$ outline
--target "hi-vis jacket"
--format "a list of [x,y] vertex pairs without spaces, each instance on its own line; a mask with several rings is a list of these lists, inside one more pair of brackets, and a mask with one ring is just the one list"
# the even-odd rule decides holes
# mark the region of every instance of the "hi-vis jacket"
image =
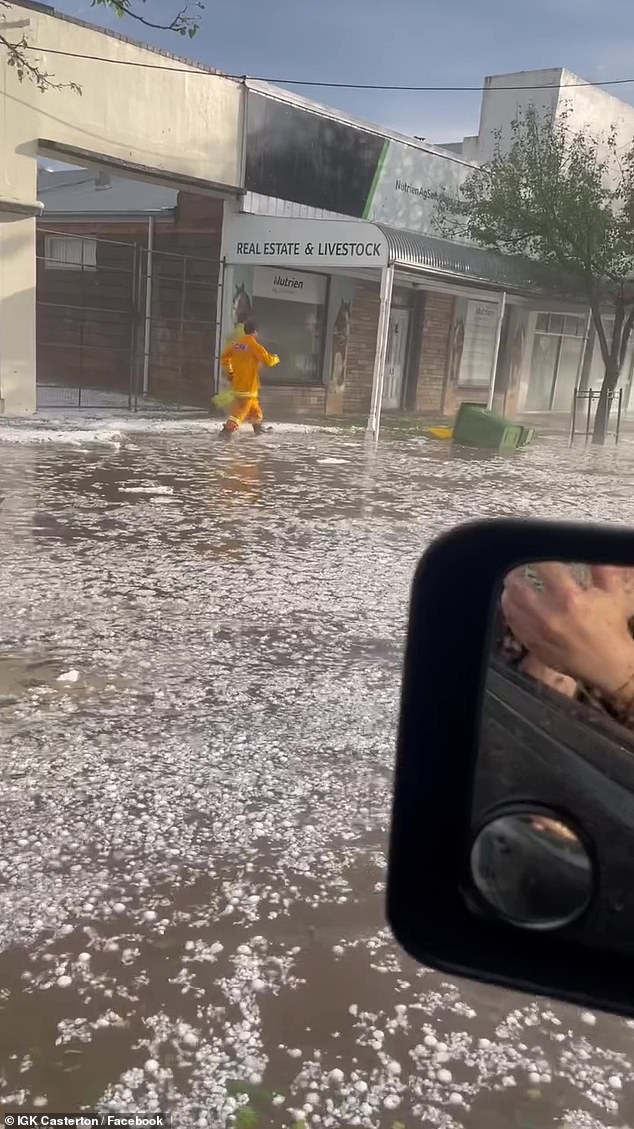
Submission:
[[271,368],[279,363],[279,357],[274,354],[270,354],[257,340],[254,336],[245,334],[228,345],[223,352],[221,358],[222,364],[227,373],[236,397],[257,398],[260,386],[259,373],[259,368],[262,363]]

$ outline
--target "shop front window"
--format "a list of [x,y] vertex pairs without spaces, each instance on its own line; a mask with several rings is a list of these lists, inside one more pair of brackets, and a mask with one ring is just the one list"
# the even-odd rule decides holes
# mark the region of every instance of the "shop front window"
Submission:
[[529,411],[570,411],[575,388],[578,379],[584,344],[586,320],[583,316],[543,313],[537,315],[536,331],[533,344],[530,377],[525,408]]
[[473,387],[488,387],[491,379],[491,372],[496,343],[498,308],[497,303],[471,300],[466,303],[466,316],[464,322],[462,350],[460,358],[459,377],[460,386]]
[[254,273],[253,300],[254,315],[258,324],[260,339],[266,348],[280,356],[280,363],[269,378],[271,383],[312,385],[321,383],[327,283],[326,276],[266,268],[257,268]]

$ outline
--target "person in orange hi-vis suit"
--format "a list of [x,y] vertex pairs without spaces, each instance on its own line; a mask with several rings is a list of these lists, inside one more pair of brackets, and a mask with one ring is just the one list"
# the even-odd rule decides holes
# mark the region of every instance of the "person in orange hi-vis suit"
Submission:
[[271,368],[279,363],[279,356],[270,353],[259,343],[257,325],[251,318],[244,323],[244,334],[228,344],[221,356],[221,362],[231,384],[234,400],[228,417],[221,432],[223,438],[230,438],[243,422],[251,422],[256,436],[264,432],[263,416],[259,401],[259,391],[260,387],[259,370],[261,363]]

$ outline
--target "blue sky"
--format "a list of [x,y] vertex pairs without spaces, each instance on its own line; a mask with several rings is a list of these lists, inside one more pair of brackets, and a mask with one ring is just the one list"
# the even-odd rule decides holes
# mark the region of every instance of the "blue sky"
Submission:
[[[589,80],[634,76],[634,4],[627,0],[463,0],[207,0],[198,35],[192,42],[166,33],[151,32],[130,20],[121,21],[90,5],[89,0],[57,0],[58,9],[205,62],[228,72],[268,78],[294,78],[341,82],[375,82],[438,85],[479,85],[486,74],[563,65]],[[447,141],[478,131],[479,93],[391,93],[317,89],[309,87],[296,88],[303,94],[366,119],[435,141]],[[180,0],[149,0],[140,6],[153,19],[174,13]],[[619,97],[634,102],[634,83],[613,90]]]

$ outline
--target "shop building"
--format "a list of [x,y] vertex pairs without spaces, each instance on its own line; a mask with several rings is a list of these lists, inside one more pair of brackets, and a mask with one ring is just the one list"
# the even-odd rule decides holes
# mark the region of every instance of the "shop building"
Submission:
[[[222,331],[229,332],[241,307],[255,313],[265,341],[285,358],[263,393],[270,411],[294,414],[367,415],[371,410],[379,356],[384,351],[382,410],[452,416],[462,401],[487,403],[506,413],[569,412],[575,385],[600,385],[602,369],[586,306],[567,280],[541,267],[435,236],[433,194],[440,189],[453,193],[473,170],[478,146],[437,147],[390,133],[263,84],[247,84],[245,195],[238,209],[227,208],[224,228],[225,296]],[[351,218],[358,224],[358,242],[371,243],[373,231],[384,243],[382,264],[352,260],[336,231]],[[381,325],[381,276],[386,267],[392,268],[390,305]],[[633,400],[631,350],[622,377],[626,405]],[[318,258],[300,252],[311,240],[331,253]]]
[[[534,266],[476,249],[359,220],[287,219],[237,213],[224,219],[222,255],[225,261],[224,334],[247,316],[256,316],[264,342],[282,356],[282,363],[263,393],[268,410],[278,413],[366,416],[371,412],[378,365],[382,364],[383,410],[452,416],[462,400],[485,403],[510,413],[526,410],[569,410],[573,386],[580,378],[587,323],[587,313],[563,294],[557,301],[558,315],[539,312],[555,303],[553,277]],[[553,400],[545,409],[536,397],[530,369],[539,363],[544,394]]]

